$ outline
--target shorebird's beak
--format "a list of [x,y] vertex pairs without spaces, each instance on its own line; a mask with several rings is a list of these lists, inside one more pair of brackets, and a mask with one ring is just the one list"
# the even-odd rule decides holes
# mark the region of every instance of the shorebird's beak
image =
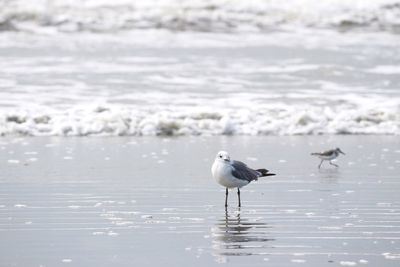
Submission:
[[342,151],[340,150],[339,150],[340,153],[344,155],[346,154]]

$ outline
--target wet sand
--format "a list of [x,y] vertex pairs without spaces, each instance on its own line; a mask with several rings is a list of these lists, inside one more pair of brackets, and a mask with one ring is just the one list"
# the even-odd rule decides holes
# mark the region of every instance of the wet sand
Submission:
[[[400,144],[398,136],[310,136],[306,137],[232,137],[132,138],[128,137],[88,138],[0,138],[0,233],[0,266],[214,266],[228,263],[232,266],[399,266],[400,262]],[[234,158],[240,159],[255,167],[266,167],[279,175],[253,183],[242,190],[242,209],[237,209],[237,195],[231,191],[228,210],[224,208],[224,189],[215,183],[210,174],[210,167],[216,152],[221,149],[227,149]],[[319,160],[310,156],[310,152],[318,151],[338,146],[347,154],[336,161],[340,169],[324,163],[322,170],[317,169]]]

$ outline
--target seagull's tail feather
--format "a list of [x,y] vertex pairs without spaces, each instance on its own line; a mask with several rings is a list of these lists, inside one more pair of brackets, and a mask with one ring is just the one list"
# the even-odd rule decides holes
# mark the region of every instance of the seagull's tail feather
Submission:
[[277,174],[271,173],[269,173],[269,170],[265,169],[258,169],[255,171],[257,171],[262,175],[259,177],[273,176]]
[[311,155],[313,155],[317,156],[321,154],[322,153],[313,152],[315,153],[311,153]]

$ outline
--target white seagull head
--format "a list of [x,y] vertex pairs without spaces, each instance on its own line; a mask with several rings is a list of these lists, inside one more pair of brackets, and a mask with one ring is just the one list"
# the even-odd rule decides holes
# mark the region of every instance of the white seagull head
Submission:
[[223,151],[219,151],[221,152],[218,152],[216,157],[216,161],[219,161],[230,162],[230,157],[228,153],[229,152]]

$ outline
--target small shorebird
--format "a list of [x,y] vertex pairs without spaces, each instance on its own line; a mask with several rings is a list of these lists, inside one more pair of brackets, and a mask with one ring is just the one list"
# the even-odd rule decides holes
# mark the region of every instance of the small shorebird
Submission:
[[269,176],[276,175],[265,169],[252,169],[248,167],[245,163],[239,161],[231,160],[229,154],[224,151],[220,151],[217,155],[211,169],[213,177],[215,178],[217,182],[226,188],[225,208],[227,206],[228,192],[228,188],[237,188],[238,200],[238,206],[241,207],[240,192],[240,188],[248,184],[252,181],[256,180],[260,177]]
[[319,156],[317,157],[321,159],[320,165],[319,163],[318,168],[320,168],[322,164],[325,160],[329,161],[330,164],[334,166],[339,167],[338,165],[331,162],[331,161],[339,156],[339,152],[340,153],[344,155],[346,154],[339,148],[335,148],[337,149],[332,149],[324,152],[318,153],[319,152],[313,153],[310,154],[312,155]]

